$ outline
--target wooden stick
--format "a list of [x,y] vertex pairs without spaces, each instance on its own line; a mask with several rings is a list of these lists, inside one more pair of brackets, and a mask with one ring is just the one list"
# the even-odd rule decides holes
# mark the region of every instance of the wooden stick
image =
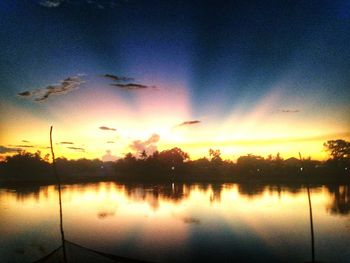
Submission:
[[62,208],[61,189],[61,182],[58,174],[57,171],[55,160],[54,149],[53,151],[52,134],[53,126],[51,126],[50,129],[50,143],[52,158],[52,163],[55,176],[57,180],[58,187],[59,201],[60,221],[60,228],[62,245],[63,253],[63,258],[65,263],[69,262],[67,260],[65,243],[65,239],[63,227],[63,217]]

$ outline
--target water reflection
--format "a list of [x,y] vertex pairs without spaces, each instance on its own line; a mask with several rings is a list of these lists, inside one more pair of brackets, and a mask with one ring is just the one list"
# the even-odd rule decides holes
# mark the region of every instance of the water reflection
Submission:
[[328,207],[328,211],[333,214],[347,215],[350,211],[350,186],[346,186],[342,185],[344,186],[328,186],[327,188],[328,190],[331,194],[331,203]]
[[[158,262],[219,261],[230,261],[234,259],[244,262],[260,262],[264,259],[274,262],[280,261],[301,262],[310,260],[310,234],[308,202],[306,187],[299,185],[205,184],[122,185],[114,183],[99,183],[95,184],[85,184],[67,185],[62,188],[62,195],[65,233],[68,240],[103,252]],[[0,257],[7,262],[29,262],[39,258],[59,245],[58,200],[56,186],[8,189],[0,189],[0,234],[3,240],[0,249]],[[314,213],[315,235],[315,243],[317,259],[323,261],[347,262],[350,257],[346,244],[350,237],[348,226],[350,217],[349,212],[349,184],[338,186],[315,186],[310,188]]]

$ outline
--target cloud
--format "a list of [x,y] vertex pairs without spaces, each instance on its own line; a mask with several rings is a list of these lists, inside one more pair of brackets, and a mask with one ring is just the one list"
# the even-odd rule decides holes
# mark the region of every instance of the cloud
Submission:
[[113,0],[112,1],[108,0],[42,0],[38,3],[42,6],[48,8],[56,8],[62,5],[63,3],[73,5],[81,5],[88,4],[88,5],[97,9],[103,10],[109,8],[116,8],[121,3],[126,3],[127,1],[128,0],[121,1],[123,0],[120,0],[117,2]]
[[51,85],[47,87],[45,93],[41,96],[36,98],[35,101],[41,101],[46,99],[52,94],[56,95],[60,95],[65,94],[78,88],[83,83],[84,83],[79,76],[72,76],[74,77],[69,77],[62,81],[60,84],[56,85]]
[[82,152],[85,152],[85,149],[84,148],[69,146],[71,147],[66,147],[69,149]]
[[59,144],[70,144],[70,145],[75,143],[72,142],[64,141],[63,142],[59,142]]
[[110,84],[111,86],[115,86],[121,89],[128,90],[132,90],[151,89],[159,89],[155,86],[150,86],[138,83],[132,83],[134,82],[126,83],[120,83],[121,82],[125,82],[134,81],[134,78],[127,77],[114,75],[112,74],[103,74],[105,75],[101,75],[104,77],[119,83],[114,83]]
[[185,121],[175,126],[178,127],[192,125],[197,124],[202,122],[198,120],[194,120],[190,121]]
[[298,113],[301,112],[297,109],[293,110],[289,109],[281,109],[279,110],[278,111],[278,112],[285,113]]
[[112,143],[116,143],[113,141],[109,141],[105,142],[111,144]]
[[158,134],[153,134],[150,138],[144,141],[138,140],[133,141],[129,146],[130,148],[138,153],[141,153],[142,151],[146,151],[147,154],[151,154],[156,151],[157,151],[157,148],[156,143],[159,141],[160,137]]
[[53,8],[58,7],[63,3],[61,2],[65,2],[62,0],[44,0],[39,2],[40,5],[48,8]]
[[103,158],[101,158],[103,162],[108,162],[117,160],[119,158],[116,156],[112,155],[111,150],[106,150],[106,154],[101,157]]
[[21,92],[17,94],[17,95],[25,97],[31,96],[33,94],[29,91],[23,91],[25,92]]
[[78,76],[72,76],[65,79],[58,84],[50,85],[45,88],[42,88],[31,91],[24,91],[17,94],[18,96],[25,97],[33,97],[34,101],[42,101],[46,99],[51,95],[62,95],[72,91],[78,89],[81,84],[86,82],[81,79],[80,75],[76,75]]
[[9,153],[17,152],[21,150],[20,148],[11,148],[3,146],[0,146],[0,154],[4,154]]
[[28,143],[30,142],[26,140],[22,140],[23,143]]
[[129,90],[133,90],[150,89],[157,89],[157,87],[155,86],[150,86],[141,84],[133,83],[129,83],[125,84],[110,84],[111,86],[115,86],[122,89]]
[[134,78],[126,77],[117,76],[112,74],[104,74],[103,77],[110,79],[117,82],[132,81],[134,80]]
[[112,131],[116,131],[116,129],[114,128],[112,128],[104,126],[100,126],[99,129],[104,130]]
[[158,134],[153,134],[149,139],[144,142],[147,144],[157,143],[159,141],[160,137]]

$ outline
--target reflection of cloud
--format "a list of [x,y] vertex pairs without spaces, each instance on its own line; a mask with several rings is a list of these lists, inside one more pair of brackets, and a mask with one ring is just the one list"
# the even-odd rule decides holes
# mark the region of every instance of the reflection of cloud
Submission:
[[110,79],[114,81],[118,81],[116,82],[123,81],[121,82],[128,81],[132,81],[135,79],[128,77],[123,77],[110,74],[104,74],[103,77]]
[[180,124],[176,125],[176,127],[187,126],[188,125],[192,125],[197,124],[202,122],[198,120],[194,120],[192,121],[185,121]]
[[111,128],[106,126],[100,126],[99,129],[104,130],[112,131],[116,131],[116,129],[115,128]]
[[100,212],[99,212],[97,216],[98,216],[99,219],[105,219],[107,217],[114,216],[115,214],[115,212],[106,211],[102,211]]
[[85,152],[85,149],[80,147],[76,147],[70,146],[71,147],[66,147],[69,149],[82,152]]
[[122,89],[129,90],[135,90],[148,89],[152,88],[150,89],[157,89],[157,87],[134,83],[128,83],[126,84],[110,84],[110,85],[118,87]]
[[11,148],[3,146],[0,146],[0,154],[4,154],[9,153],[17,152],[21,150],[20,148]]
[[189,224],[196,224],[196,225],[200,224],[200,220],[196,218],[190,217],[185,217],[182,219],[184,223]]
[[65,79],[58,84],[54,85],[50,85],[45,88],[41,88],[36,90],[30,91],[26,91],[18,93],[17,95],[23,97],[33,97],[34,101],[42,101],[46,99],[51,95],[60,95],[65,94],[78,88],[84,81],[80,78],[80,74],[79,76],[75,76],[69,77]]
[[150,138],[144,141],[138,140],[133,141],[129,146],[131,149],[137,151],[135,152],[139,152],[146,151],[147,154],[151,154],[156,151],[157,151],[157,148],[156,143],[159,141],[160,137],[158,134],[153,134]]
[[106,154],[102,156],[102,161],[105,162],[115,161],[119,158],[116,156],[112,155],[111,150],[106,150]]

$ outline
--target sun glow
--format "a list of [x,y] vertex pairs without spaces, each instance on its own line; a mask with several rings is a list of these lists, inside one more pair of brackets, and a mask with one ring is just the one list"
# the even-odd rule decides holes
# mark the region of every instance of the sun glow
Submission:
[[[192,159],[207,156],[209,148],[220,148],[223,158],[236,160],[239,156],[251,153],[265,156],[278,153],[285,157],[297,156],[299,152],[317,159],[324,159],[328,156],[323,150],[323,142],[334,137],[350,138],[347,126],[340,122],[330,126],[324,125],[333,115],[323,120],[312,118],[303,112],[309,111],[307,104],[296,112],[280,112],[283,102],[282,91],[274,90],[264,97],[250,109],[246,109],[243,101],[241,105],[234,105],[231,112],[222,120],[212,116],[203,117],[196,123],[179,126],[182,122],[198,118],[193,113],[188,88],[177,86],[164,86],[159,83],[158,87],[166,87],[148,91],[138,91],[126,92],[104,87],[88,87],[84,92],[75,91],[65,97],[52,97],[50,101],[38,104],[38,109],[44,113],[40,115],[34,112],[28,112],[22,106],[5,103],[5,112],[2,124],[5,128],[0,139],[0,144],[9,146],[23,145],[22,140],[30,142],[24,149],[28,151],[40,150],[44,153],[49,153],[48,144],[48,129],[52,124],[54,128],[55,151],[57,156],[64,156],[70,159],[87,158],[100,158],[108,150],[120,157],[133,150],[129,147],[134,140],[146,141],[153,133],[159,135],[161,139],[157,143],[158,150],[164,150],[173,147],[179,147],[188,152]],[[101,125],[109,127],[116,130],[100,130]],[[59,144],[68,141],[72,144]],[[15,115],[19,118],[9,117]]]

